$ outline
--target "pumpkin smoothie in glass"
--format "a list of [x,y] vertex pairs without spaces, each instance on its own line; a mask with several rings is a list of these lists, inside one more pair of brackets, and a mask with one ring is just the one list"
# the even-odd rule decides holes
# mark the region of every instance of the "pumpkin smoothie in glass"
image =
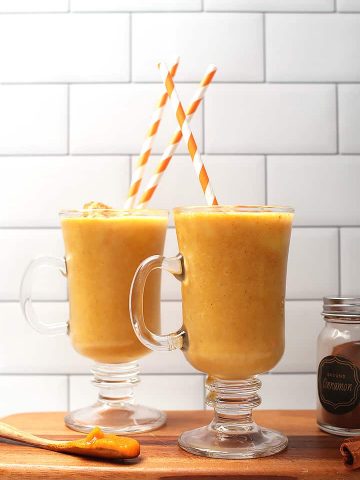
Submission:
[[[128,300],[131,281],[138,264],[152,252],[162,253],[167,227],[167,217],[148,214],[141,211],[131,215],[118,212],[107,214],[105,211],[98,215],[72,216],[67,212],[61,215],[61,223],[65,246],[70,307],[69,333],[74,348],[81,354],[97,362],[115,364],[135,361],[150,352],[137,338],[132,328],[129,318]],[[154,272],[147,286],[144,307],[152,329],[159,332],[160,326],[160,272]]]
[[287,212],[251,211],[227,211],[217,207],[210,209],[175,209],[174,213],[179,249],[184,258],[185,276],[182,282],[183,323],[187,338],[187,347],[183,351],[190,363],[199,370],[217,378],[228,379],[244,379],[256,374],[269,371],[278,363],[284,352],[284,300],[288,251],[293,215]]
[[[256,376],[273,368],[281,358],[284,350],[284,308],[287,261],[294,209],[278,206],[213,205],[175,208],[174,213],[176,231],[180,253],[173,257],[152,256],[143,261],[135,274],[130,293],[131,318],[136,335],[145,345],[154,350],[168,350],[181,349],[189,362],[193,367],[207,374],[206,387],[206,405],[214,407],[214,418],[209,425],[182,433],[178,440],[180,447],[189,452],[210,457],[236,459],[263,457],[282,451],[287,445],[288,439],[280,432],[259,426],[252,420],[252,410],[262,402],[258,393],[262,383]],[[181,281],[183,324],[177,331],[162,336],[152,332],[143,313],[143,293],[149,273],[160,268],[168,271]]]
[[[90,432],[96,425],[106,432],[119,434],[144,432],[158,428],[166,422],[166,416],[162,411],[134,403],[134,388],[139,381],[139,367],[138,360],[151,352],[137,338],[132,329],[129,312],[129,295],[132,278],[139,263],[153,253],[162,254],[168,222],[168,212],[164,210],[133,209],[129,210],[113,209],[103,204],[92,202],[80,210],[70,210],[59,212],[65,247],[65,258],[49,257],[39,257],[32,261],[25,273],[21,288],[21,302],[24,314],[33,328],[44,334],[69,334],[74,349],[82,355],[96,362],[92,369],[93,377],[92,383],[99,389],[98,401],[94,404],[68,413],[65,417],[67,427],[83,432]],[[33,272],[41,266],[53,266],[66,276],[68,283],[69,309],[69,320],[57,323],[44,323],[37,316],[32,303]],[[145,294],[144,310],[153,329],[158,332],[160,328],[160,271],[151,275]]]

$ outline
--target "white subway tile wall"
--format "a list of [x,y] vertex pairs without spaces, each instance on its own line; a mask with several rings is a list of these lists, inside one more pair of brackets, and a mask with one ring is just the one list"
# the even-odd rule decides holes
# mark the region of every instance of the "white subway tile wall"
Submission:
[[357,122],[360,115],[360,85],[339,85],[338,96],[339,94],[339,125],[340,153],[355,153],[360,151],[360,136],[357,129]]
[[62,14],[55,15],[47,14],[33,15],[29,22],[29,15],[3,15],[0,19],[0,82],[80,82],[125,81],[129,80],[129,14],[74,15]]
[[[71,345],[70,340],[67,336],[51,336],[41,335],[24,322],[23,314],[18,304],[14,302],[2,302],[0,306],[2,348],[0,350],[0,373],[15,374],[66,374],[77,373],[88,374],[92,365],[91,361],[75,352]],[[69,314],[68,303],[64,301],[53,302],[34,302],[34,309],[39,320],[50,324],[67,321]]]
[[269,15],[266,23],[267,51],[267,69],[269,81],[288,81],[292,82],[305,81],[321,82],[326,81],[360,81],[360,61],[357,47],[360,41],[360,15],[336,15],[320,14],[316,15],[306,14],[300,15],[288,14],[280,15]]
[[285,329],[285,352],[282,359],[273,371],[275,372],[296,373],[308,373],[315,372],[317,367],[316,362],[316,345],[317,337],[321,330],[323,325],[323,320],[319,313],[322,308],[322,302],[318,300],[311,301],[307,300],[301,301],[287,301],[285,307],[285,314],[286,318]]
[[[67,112],[67,87],[62,85],[1,85],[0,79],[0,155],[19,154],[67,154],[67,125],[68,121]],[[3,15],[7,17],[11,15]]]
[[339,279],[338,264],[328,259],[336,259],[338,255],[338,232],[336,228],[298,228],[293,230],[292,234],[291,245],[288,262],[287,295],[287,299],[316,299],[332,293],[337,293],[339,289]]
[[133,80],[138,81],[158,81],[159,77],[156,67],[159,58],[171,58],[176,51],[185,60],[177,75],[178,80],[191,81],[196,81],[200,79],[207,63],[214,63],[220,68],[215,80],[232,81],[262,81],[264,77],[263,46],[263,20],[260,14],[195,13],[190,15],[185,13],[170,14],[142,14],[133,16]]
[[67,12],[69,8],[69,0],[6,0],[1,0],[0,7],[0,13],[31,13],[42,12]]
[[337,10],[340,12],[360,12],[360,4],[358,0],[337,0]]
[[[198,373],[191,375],[143,375],[140,382],[135,386],[135,398],[137,402],[151,407],[170,410],[195,410],[204,408],[204,376]],[[91,383],[91,376],[87,375],[73,376],[70,377],[70,409],[77,409],[95,402],[98,391]]]
[[[64,253],[60,229],[1,229],[0,242],[0,301],[17,301],[19,297],[20,281],[25,270],[32,259],[41,256],[51,256],[62,257]],[[37,300],[66,300],[66,283],[63,276],[56,269],[49,267],[44,267],[36,271],[34,279],[33,298]],[[30,205],[24,204],[24,209],[29,209],[34,208]]]
[[[70,149],[72,154],[121,154],[138,153],[155,105],[163,90],[161,85],[137,84],[128,84],[94,85],[72,85],[70,91]],[[162,153],[170,138],[177,126],[176,120],[170,108],[165,111],[163,118],[163,124],[155,141],[153,153]],[[192,123],[194,133],[198,139],[199,149],[203,149],[202,107],[200,107]],[[180,85],[179,90],[184,106],[189,102],[198,85]],[[183,144],[179,146],[178,152],[186,152],[186,145]]]
[[[283,358],[270,375],[262,375],[262,408],[314,408],[316,395],[316,338],[322,326],[321,296],[333,294],[360,295],[360,137],[357,128],[360,123],[360,66],[357,48],[360,41],[359,0],[122,0],[3,0],[0,4],[0,317],[1,331],[0,370],[1,415],[30,410],[64,410],[90,404],[97,395],[90,382],[91,361],[74,352],[68,337],[46,337],[36,333],[25,323],[18,302],[20,279],[30,259],[43,255],[62,256],[64,252],[57,210],[77,207],[92,199],[121,207],[152,111],[162,90],[156,66],[158,60],[172,61],[177,54],[182,56],[177,76],[179,93],[184,104],[188,103],[208,63],[215,63],[220,69],[192,123],[194,132],[221,203],[290,204],[297,209],[290,252],[286,309],[286,349]],[[152,353],[140,361],[142,380],[137,390],[138,401],[166,409],[204,408],[204,376],[189,365],[181,352]],[[185,147],[182,143],[152,200],[151,206],[169,208],[183,204],[205,203]],[[38,272],[34,292],[36,313],[44,322],[57,322],[68,319],[66,280],[55,270],[45,268]],[[163,332],[173,331],[181,325],[180,283],[174,278],[164,273],[162,295]],[[145,178],[145,184],[177,124],[171,109],[167,107]],[[165,250],[167,255],[178,254],[175,230],[171,220]]]
[[360,290],[360,277],[359,273],[360,257],[360,228],[342,228],[340,237],[341,245],[341,293],[346,296],[357,295]]
[[201,4],[202,0],[121,0],[71,0],[71,11],[78,12],[84,11],[89,12],[105,12],[109,11],[113,12],[120,11],[130,11],[135,12],[154,11],[201,11],[202,7]]
[[315,374],[300,374],[296,375],[280,374],[269,374],[260,376],[262,382],[262,386],[260,393],[262,402],[259,408],[266,409],[287,409],[291,410],[298,409],[303,409],[307,410],[316,408],[316,399],[317,395],[316,390],[317,380]]
[[[263,204],[265,200],[264,186],[265,182],[265,163],[264,156],[208,155],[203,155],[203,159],[206,165],[210,178],[216,180],[216,194],[224,204],[246,203],[251,204]],[[194,168],[189,158],[184,155],[175,155],[169,167],[165,173],[153,198],[151,205],[157,208],[166,208],[169,204],[173,206],[187,205],[198,205],[203,203],[203,195],[201,187],[194,172]],[[144,175],[144,185],[145,187],[161,157],[154,155],[149,162],[149,166]],[[179,188],[179,178],[186,178],[186,188]],[[132,168],[134,169],[137,157],[133,157]],[[173,225],[172,217],[169,224]]]
[[205,151],[209,153],[240,153],[256,154],[271,153],[275,154],[296,153],[336,153],[336,98],[335,85],[310,85],[258,84],[254,85],[246,84],[213,85],[211,93],[206,100],[205,117]]
[[[129,156],[123,156],[58,156],[54,157],[47,156],[29,157],[0,157],[0,204],[9,204],[12,208],[0,210],[0,227],[59,227],[59,216],[53,212],[74,208],[74,205],[81,205],[86,198],[98,199],[110,205],[118,203],[127,193],[130,174]],[[46,195],[40,200],[45,190]],[[33,173],[39,171],[39,176]]]
[[1,402],[0,411],[1,416],[25,412],[48,411],[63,411],[67,409],[67,378],[63,375],[20,375],[16,376],[2,375],[0,379]]
[[268,202],[274,204],[283,204],[292,205],[296,210],[295,224],[305,226],[344,226],[359,225],[360,219],[360,190],[358,186],[360,175],[360,156],[339,156],[335,155],[331,156],[324,155],[314,156],[268,156]]
[[214,11],[239,11],[243,12],[247,11],[254,12],[334,12],[334,0],[204,0],[205,4],[205,10]]

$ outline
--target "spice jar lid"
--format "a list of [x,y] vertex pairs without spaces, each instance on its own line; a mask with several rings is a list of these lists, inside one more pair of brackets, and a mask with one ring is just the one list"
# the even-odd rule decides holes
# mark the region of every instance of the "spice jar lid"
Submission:
[[357,316],[360,322],[360,297],[333,297],[329,296],[323,298],[323,310],[322,314],[325,316],[338,317],[349,317],[349,321],[352,318],[354,321]]

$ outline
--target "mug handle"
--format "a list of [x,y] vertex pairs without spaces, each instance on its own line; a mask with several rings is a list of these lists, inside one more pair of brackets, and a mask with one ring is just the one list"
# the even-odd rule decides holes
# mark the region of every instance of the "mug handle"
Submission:
[[184,341],[185,331],[181,328],[175,332],[165,335],[158,335],[148,329],[145,322],[143,305],[144,301],[144,291],[148,275],[154,270],[161,269],[173,274],[180,281],[184,271],[182,254],[176,256],[167,258],[159,255],[155,255],[147,258],[140,264],[135,273],[130,290],[129,305],[130,316],[134,331],[141,343],[150,349],[156,351],[169,351],[182,348]]
[[66,263],[64,258],[57,257],[43,256],[35,259],[30,263],[25,272],[22,281],[20,289],[20,302],[23,313],[26,319],[32,328],[41,334],[54,335],[66,334],[68,330],[68,322],[61,322],[50,324],[45,323],[38,319],[32,304],[32,297],[33,277],[34,271],[41,267],[46,266],[56,267],[65,277],[67,273]]

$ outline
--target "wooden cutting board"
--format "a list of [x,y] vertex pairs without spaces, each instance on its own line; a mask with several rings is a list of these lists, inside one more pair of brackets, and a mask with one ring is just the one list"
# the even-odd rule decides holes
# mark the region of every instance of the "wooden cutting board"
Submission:
[[[143,479],[184,480],[193,480],[199,477],[203,480],[213,480],[224,478],[231,480],[239,479],[262,480],[293,480],[303,478],[322,480],[353,478],[360,479],[360,471],[348,471],[343,465],[339,452],[340,438],[320,432],[316,426],[314,411],[258,411],[255,416],[259,424],[283,431],[289,438],[289,446],[287,450],[274,456],[260,459],[244,460],[224,460],[205,458],[192,455],[180,449],[177,445],[177,437],[180,432],[208,423],[212,415],[210,411],[168,412],[168,421],[166,426],[156,431],[137,436],[141,444],[141,457],[135,461],[119,462],[107,462],[61,454],[25,446],[6,441],[0,441],[0,480],[50,479],[59,480],[115,479],[119,480],[126,479],[139,480]],[[82,435],[65,427],[63,420],[64,413],[24,413],[7,417],[2,420],[21,429],[47,438],[67,440],[75,439]]]

